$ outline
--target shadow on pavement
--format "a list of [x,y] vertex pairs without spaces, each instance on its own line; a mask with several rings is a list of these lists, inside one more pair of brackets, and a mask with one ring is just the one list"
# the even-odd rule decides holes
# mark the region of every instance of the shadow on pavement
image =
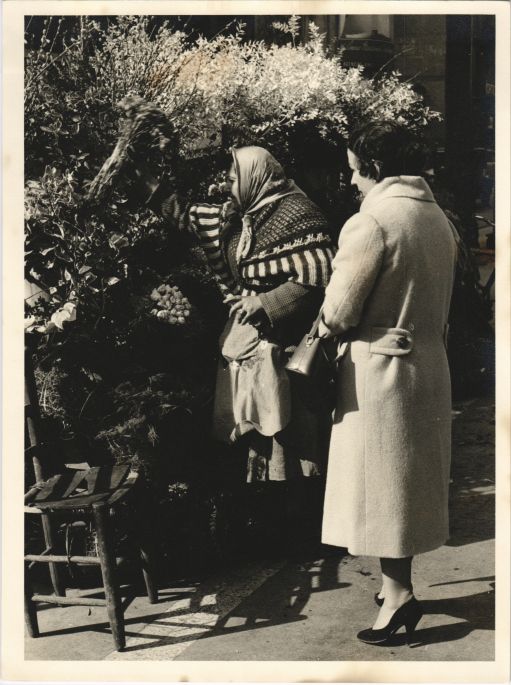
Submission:
[[472,630],[494,630],[495,626],[494,616],[495,596],[495,584],[491,583],[491,589],[485,592],[482,592],[472,595],[436,600],[426,600],[420,601],[426,614],[442,614],[465,620],[470,626]]
[[433,587],[442,586],[448,585],[461,584],[469,582],[476,582],[495,581],[495,576],[486,576],[484,577],[472,578],[453,581],[444,582],[440,583],[430,584],[429,587]]

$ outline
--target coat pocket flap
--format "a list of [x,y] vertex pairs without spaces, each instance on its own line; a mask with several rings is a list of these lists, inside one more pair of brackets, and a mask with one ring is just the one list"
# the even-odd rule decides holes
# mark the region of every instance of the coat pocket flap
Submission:
[[400,356],[409,354],[413,348],[413,336],[408,330],[400,328],[373,327],[371,333],[370,352],[383,355]]

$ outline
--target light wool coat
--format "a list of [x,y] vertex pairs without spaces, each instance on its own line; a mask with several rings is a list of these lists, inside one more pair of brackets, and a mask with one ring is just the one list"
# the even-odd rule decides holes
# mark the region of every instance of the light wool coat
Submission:
[[425,181],[421,177],[402,176],[387,178],[372,188],[361,205],[360,211],[346,223],[341,233],[332,278],[325,292],[323,333],[339,334],[346,342],[339,347],[338,392],[328,465],[322,539],[324,543],[348,548],[351,554],[396,558],[411,556],[441,546],[448,537],[448,494],[451,440],[451,395],[445,341],[456,256],[456,242],[451,228]]

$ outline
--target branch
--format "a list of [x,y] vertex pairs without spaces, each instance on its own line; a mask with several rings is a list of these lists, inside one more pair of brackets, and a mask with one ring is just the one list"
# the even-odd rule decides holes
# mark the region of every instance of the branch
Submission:
[[201,71],[203,55],[201,50],[199,53],[199,62],[193,85],[187,97],[183,103],[171,112],[168,116],[171,122],[176,117],[183,111],[185,111],[192,98],[195,94],[197,90],[197,85],[199,77]]
[[414,50],[414,48],[413,47],[409,47],[404,49],[395,55],[391,57],[388,61],[381,66],[373,76],[371,80],[374,81],[379,74],[384,70],[386,66],[396,59],[402,55]]
[[80,410],[78,417],[80,419],[85,408],[85,407],[93,394],[94,394],[95,390],[91,390],[93,391],[90,391],[85,400]]
[[48,69],[52,66],[59,60],[71,49],[79,44],[77,40],[65,48],[55,59],[50,62],[38,72],[32,76],[32,78],[27,82],[25,90],[32,84],[35,79],[39,77]]

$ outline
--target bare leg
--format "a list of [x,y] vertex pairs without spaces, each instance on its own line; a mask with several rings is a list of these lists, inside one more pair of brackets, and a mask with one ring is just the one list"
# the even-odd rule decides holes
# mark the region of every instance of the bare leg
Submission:
[[383,585],[381,593],[385,599],[384,603],[381,608],[373,628],[376,629],[384,628],[387,624],[395,611],[412,597],[413,593],[411,578],[411,568],[413,556],[399,559],[383,558],[380,559]]

